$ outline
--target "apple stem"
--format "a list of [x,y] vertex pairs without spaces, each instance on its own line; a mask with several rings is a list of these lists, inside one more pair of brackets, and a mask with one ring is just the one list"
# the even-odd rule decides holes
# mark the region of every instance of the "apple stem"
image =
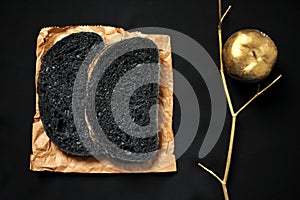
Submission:
[[252,50],[252,53],[255,59],[257,59],[257,55],[256,55],[255,51]]

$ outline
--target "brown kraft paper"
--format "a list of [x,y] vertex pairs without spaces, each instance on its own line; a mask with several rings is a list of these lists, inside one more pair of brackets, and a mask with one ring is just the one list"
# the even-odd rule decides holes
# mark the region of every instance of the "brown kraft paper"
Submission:
[[[154,159],[142,164],[136,164],[129,166],[126,165],[122,166],[108,160],[99,161],[92,157],[87,158],[69,155],[63,152],[54,145],[45,133],[40,117],[38,105],[38,95],[36,91],[36,113],[34,116],[32,131],[32,153],[30,156],[30,169],[33,171],[71,172],[82,173],[136,173],[159,172],[172,172],[176,171],[176,161],[174,153],[174,139],[172,127],[173,103],[173,93],[172,89],[173,84],[172,63],[170,37],[166,35],[149,35],[138,32],[126,32],[125,29],[105,26],[68,26],[66,27],[53,27],[43,28],[40,32],[37,39],[36,58],[36,67],[35,84],[37,89],[37,83],[42,57],[56,42],[73,33],[82,32],[94,32],[102,36],[104,42],[108,45],[132,37],[142,37],[150,39],[157,45],[160,55],[160,63],[167,68],[161,68],[160,77],[159,106],[159,125],[160,129],[159,138],[159,150]],[[166,85],[170,86],[167,89]]]

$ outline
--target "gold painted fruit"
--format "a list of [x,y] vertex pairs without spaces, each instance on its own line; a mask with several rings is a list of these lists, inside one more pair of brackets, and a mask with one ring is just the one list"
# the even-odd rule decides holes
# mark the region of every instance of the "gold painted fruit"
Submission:
[[233,33],[224,44],[223,53],[223,57],[224,61],[225,69],[230,76],[235,79],[245,82],[255,83],[260,81],[267,77],[270,73],[276,61],[278,53],[277,47],[270,37],[258,30],[254,29],[246,29]]

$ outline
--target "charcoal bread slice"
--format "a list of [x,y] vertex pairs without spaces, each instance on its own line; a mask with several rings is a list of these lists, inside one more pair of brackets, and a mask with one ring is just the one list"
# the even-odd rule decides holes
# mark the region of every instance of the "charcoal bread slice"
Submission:
[[58,148],[67,153],[79,156],[88,156],[91,154],[82,143],[78,135],[74,122],[72,110],[72,89],[78,71],[89,52],[96,48],[104,48],[105,45],[101,36],[92,32],[81,32],[68,35],[53,45],[42,58],[41,67],[38,78],[38,85],[37,89],[38,95],[38,102],[41,120],[47,135]]
[[93,139],[106,156],[115,160],[130,163],[144,162],[153,158],[158,149],[159,142],[158,131],[158,104],[160,68],[159,57],[159,52],[157,46],[149,39],[138,37],[134,37],[114,44],[106,48],[91,66],[92,70],[88,84],[87,106],[86,113],[90,127],[91,127],[90,134]]

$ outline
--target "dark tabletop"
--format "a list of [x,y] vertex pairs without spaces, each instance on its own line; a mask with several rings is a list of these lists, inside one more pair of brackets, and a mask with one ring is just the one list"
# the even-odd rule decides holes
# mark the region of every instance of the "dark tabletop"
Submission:
[[[221,176],[224,166],[230,126],[230,116],[227,117],[221,137],[213,150],[203,160],[197,157],[208,125],[207,118],[209,101],[202,101],[200,128],[191,146],[177,161],[178,172],[174,173],[154,174],[125,174],[117,175],[85,174],[70,174],[29,171],[29,156],[31,152],[31,134],[35,103],[35,88],[34,84],[36,39],[40,29],[49,26],[56,26],[94,24],[109,25],[131,29],[141,27],[160,27],[172,29],[188,35],[202,45],[216,63],[218,63],[217,16],[217,0],[186,1],[146,0],[118,1],[114,0],[102,1],[55,1],[41,0],[39,1],[3,1],[0,6],[1,46],[0,86],[1,90],[0,111],[0,148],[2,155],[0,159],[0,199],[55,199],[59,200],[72,199],[111,199],[136,200],[140,199],[171,200],[218,200],[223,198],[221,186],[213,177],[197,166],[197,162],[201,161],[214,170]],[[237,30],[248,28],[256,28],[268,34],[276,42],[279,52],[278,60],[271,74],[261,85],[265,85],[272,81],[277,75],[282,74],[283,78],[248,107],[239,117],[233,153],[232,164],[228,185],[229,192],[232,200],[280,200],[299,199],[298,185],[300,163],[299,130],[299,59],[299,36],[297,32],[299,8],[293,1],[223,0],[224,7],[230,3],[233,7],[223,24],[223,32],[224,40]],[[193,73],[192,65],[178,55],[173,55],[173,66],[189,80],[199,99],[209,98],[201,76]],[[243,84],[229,79],[229,85],[234,104],[238,106],[250,98],[256,92],[257,84]],[[174,131],[178,130],[180,115],[180,105],[175,101],[174,108]]]

